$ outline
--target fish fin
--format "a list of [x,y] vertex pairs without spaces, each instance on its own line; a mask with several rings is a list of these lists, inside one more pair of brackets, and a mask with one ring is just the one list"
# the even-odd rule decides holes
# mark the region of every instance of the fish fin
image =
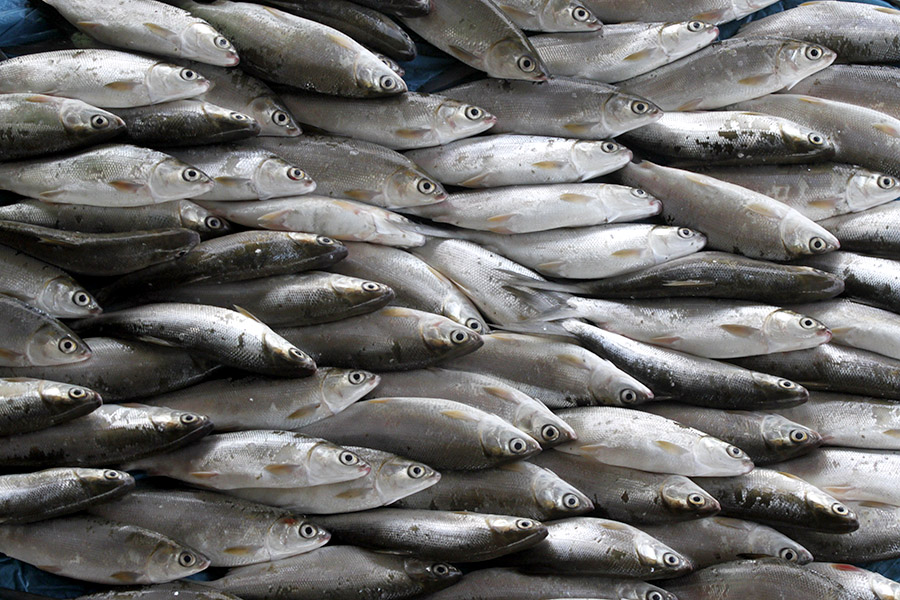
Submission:
[[189,476],[198,479],[211,479],[216,477],[221,474],[218,472],[212,472],[206,471],[204,472],[199,471],[193,472],[188,473]]
[[284,227],[285,219],[290,214],[296,212],[292,209],[288,208],[268,213],[257,218],[256,220],[258,225],[267,228]]
[[529,19],[533,17],[533,15],[523,10],[516,6],[511,5],[502,3],[497,3],[498,8],[508,15],[510,15],[513,20],[517,19],[522,20]]
[[746,338],[750,337],[759,332],[759,329],[754,327],[738,324],[723,324],[718,327],[733,335]]
[[794,480],[803,481],[802,479],[793,474],[781,471],[777,472],[783,476],[787,477]]
[[858,505],[864,507],[868,508],[887,509],[892,509],[898,507],[894,504],[876,501],[869,500],[867,501],[863,501],[858,503]]
[[365,401],[371,403],[376,404],[385,404],[389,403],[390,398],[381,398],[379,399],[374,399]]
[[896,16],[900,15],[900,11],[891,8],[878,6],[873,9],[876,11],[891,15]]
[[629,526],[623,523],[612,521],[608,521],[606,522],[600,523],[600,526],[606,529],[617,531],[629,531]]
[[517,215],[513,214],[504,214],[502,215],[496,215],[488,218],[487,221],[493,223],[501,223],[507,221]]
[[564,193],[559,196],[560,201],[575,203],[586,203],[591,201],[593,197],[588,195],[575,193]]
[[820,486],[820,489],[836,497],[845,496],[847,493],[859,489],[855,486],[847,485],[839,486]]
[[836,563],[827,565],[827,567],[838,571],[851,572],[865,572],[865,570],[855,566],[847,564]]
[[768,81],[772,76],[768,74],[758,74],[741,79],[736,82],[740,84],[749,86],[760,85]]
[[853,326],[845,326],[841,327],[833,327],[829,328],[833,336],[837,336],[845,334],[853,330]]
[[179,36],[176,33],[169,29],[152,23],[144,23],[144,27],[148,29],[151,33],[164,39],[173,41],[178,39]]
[[104,24],[98,22],[86,21],[78,21],[74,24],[80,29],[84,29],[91,30],[99,28],[104,26]]
[[579,134],[583,135],[589,133],[594,126],[594,124],[590,123],[567,123],[562,127],[566,130],[572,133]]
[[356,488],[352,488],[341,492],[335,495],[335,498],[346,499],[351,499],[360,497],[365,495],[367,489],[358,487]]
[[473,62],[477,64],[481,64],[481,60],[475,55],[462,48],[455,45],[448,45],[448,52],[458,59],[465,63]]
[[703,186],[709,186],[710,184],[704,179],[700,176],[695,174],[686,174],[684,178],[695,184]]
[[583,369],[587,368],[584,361],[581,357],[575,355],[569,354],[558,354],[556,357],[561,363]]
[[466,180],[458,184],[465,187],[477,187],[481,185],[485,179],[487,179],[490,175],[490,173],[482,173]]
[[683,455],[688,453],[688,450],[678,445],[668,441],[664,440],[655,440],[653,443],[664,451],[669,454],[676,455]]
[[773,208],[762,203],[756,202],[752,202],[748,204],[747,203],[746,208],[750,211],[768,218],[778,218],[779,216],[773,209]]
[[145,188],[145,185],[139,182],[122,180],[109,181],[109,185],[119,191],[125,193],[136,193]]
[[493,396],[506,400],[513,400],[513,394],[509,390],[509,389],[496,386],[484,386],[483,389],[485,392]]
[[394,306],[390,306],[382,309],[381,314],[388,317],[406,317],[412,314],[409,309],[404,307]]
[[219,176],[212,178],[216,184],[222,185],[227,187],[245,185],[253,181],[249,178],[240,177],[226,176]]
[[52,245],[56,246],[69,247],[76,247],[78,244],[75,242],[62,239],[48,237],[43,235],[39,235],[38,238],[40,243]]
[[900,429],[889,429],[882,431],[883,434],[891,437],[900,438]]
[[115,81],[107,84],[103,87],[116,91],[120,91],[125,92],[130,91],[138,87],[140,84],[136,82],[126,81]]
[[682,340],[682,338],[678,336],[658,336],[650,339],[650,343],[655,345],[659,345],[666,346],[673,345],[678,342]]
[[394,131],[395,135],[405,139],[419,139],[423,138],[433,131],[431,128],[402,128]]
[[356,189],[349,190],[345,190],[344,194],[350,198],[355,200],[359,200],[365,202],[370,202],[376,197],[376,193],[368,190]]
[[711,516],[712,521],[723,527],[735,529],[742,530],[746,529],[746,522],[742,520],[738,520],[731,518],[725,517]]
[[448,409],[442,410],[439,413],[447,417],[455,420],[468,421],[476,421],[478,419],[463,411],[452,409]]
[[350,38],[343,34],[335,33],[328,33],[327,37],[337,45],[344,49],[354,51],[355,47]]
[[822,100],[816,97],[806,96],[800,96],[799,100],[806,103],[813,104],[822,105],[820,104],[825,104]]
[[264,467],[264,470],[270,473],[277,475],[284,476],[292,474],[295,470],[295,466],[290,464],[271,464]]
[[565,167],[568,163],[565,161],[551,161],[540,161],[532,164],[532,166],[542,169],[553,169]]
[[37,195],[38,199],[48,203],[58,203],[55,202],[57,198],[67,193],[67,190],[63,189],[56,189],[42,192]]
[[720,9],[721,10],[711,10],[693,15],[690,20],[698,20],[711,23],[716,23],[724,17],[724,11]]
[[249,555],[259,548],[259,546],[232,546],[224,549],[223,552],[230,555],[245,556]]
[[649,49],[644,49],[626,56],[622,61],[637,61],[645,59],[653,55],[653,51]]
[[299,419],[307,416],[315,412],[318,408],[318,406],[314,405],[304,407],[300,408],[288,415],[287,419]]
[[557,271],[561,267],[567,264],[565,260],[558,260],[556,261],[550,261],[542,263],[536,265],[536,270],[541,271],[548,270]]
[[708,280],[665,280],[660,284],[664,287],[699,287],[714,286],[716,282]]
[[40,94],[36,94],[25,99],[27,102],[38,103],[47,103],[51,102],[55,100],[55,98],[46,95]]
[[142,574],[137,572],[120,571],[110,575],[110,577],[122,583],[134,583],[138,581]]
[[875,129],[892,137],[900,137],[900,132],[897,128],[890,124],[884,123],[877,123],[872,126]]
[[641,248],[632,248],[630,249],[623,249],[614,252],[610,255],[619,258],[625,258],[638,257],[645,251]]
[[264,324],[264,322],[255,316],[247,310],[243,308],[238,305],[233,305],[233,309],[237,312],[244,316],[249,318],[259,323]]
[[702,103],[704,99],[702,98],[698,98],[689,101],[682,105],[677,108],[676,111],[689,111],[696,110]]
[[808,206],[816,208],[822,208],[826,209],[835,207],[838,199],[820,199],[807,202]]

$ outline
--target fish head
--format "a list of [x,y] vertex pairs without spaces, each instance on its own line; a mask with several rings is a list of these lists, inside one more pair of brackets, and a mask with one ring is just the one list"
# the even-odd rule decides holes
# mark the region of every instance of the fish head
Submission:
[[401,94],[408,91],[407,85],[401,77],[376,57],[369,52],[360,52],[353,68],[357,87],[367,95],[378,96]]
[[[533,497],[548,519],[553,519],[571,517],[590,512],[594,509],[593,502],[582,492],[547,469],[540,468],[532,478],[530,485]],[[512,468],[516,463],[507,467]]]
[[341,242],[326,236],[320,236],[296,232],[285,232],[286,236],[303,255],[312,257],[315,256],[331,264],[340,260],[346,257],[348,253],[347,247]]
[[91,495],[95,497],[105,497],[119,493],[123,493],[135,487],[135,480],[131,475],[124,471],[109,469],[99,469],[75,468],[73,471],[79,482],[85,489],[90,491]]
[[[821,527],[823,530],[836,533],[841,532],[845,533],[854,531],[859,528],[859,520],[857,514],[849,507],[823,491],[809,485],[803,493],[804,502],[811,514],[811,522],[808,526],[814,528]],[[787,476],[798,479],[791,475]]]
[[386,504],[411,495],[426,489],[440,482],[440,473],[425,464],[391,454],[388,459],[372,464],[376,470],[375,487],[379,498]]
[[88,360],[91,356],[91,351],[84,341],[67,329],[63,330],[49,323],[39,326],[25,346],[25,357],[27,364],[35,366],[47,366],[74,363]]
[[145,574],[149,581],[162,582],[182,578],[204,570],[209,566],[210,560],[205,556],[197,551],[160,536],[158,543],[150,555],[145,566]]
[[711,44],[719,36],[719,30],[715,24],[698,20],[687,21],[665,24],[659,31],[657,45],[669,59],[676,59],[692,53]]
[[610,95],[604,104],[603,119],[606,128],[617,132],[631,130],[656,121],[662,117],[663,113],[659,107],[644,98],[621,91]]
[[679,600],[675,595],[663,589],[648,583],[637,581],[618,580],[621,582],[615,585],[615,592],[614,597],[620,600]]
[[443,201],[449,196],[443,186],[417,169],[406,167],[401,167],[388,177],[383,186],[382,193],[386,200],[386,204],[395,207],[406,207],[428,205]]
[[650,389],[623,371],[614,368],[604,359],[597,357],[596,362],[591,371],[589,388],[592,396],[600,405],[633,406],[644,403],[652,399],[654,395]]
[[767,556],[776,557],[788,562],[796,564],[806,564],[813,561],[813,557],[809,551],[798,543],[777,531],[767,526],[754,524],[745,531],[745,537],[748,546]]
[[203,237],[208,237],[225,235],[232,232],[232,228],[229,222],[215,215],[205,208],[192,202],[183,200],[178,202],[178,209],[181,223],[183,227],[197,232]]
[[205,93],[212,87],[212,83],[195,70],[191,68],[160,62],[152,66],[145,76],[144,84],[152,104],[160,103],[178,99],[191,98]]
[[655,226],[648,238],[648,246],[657,264],[692,254],[704,248],[707,240],[705,235],[695,230],[685,227]]
[[789,407],[804,403],[809,399],[809,392],[802,386],[790,380],[780,377],[768,374],[757,372],[751,372],[751,376],[754,389],[762,393],[768,403],[783,407]]
[[63,414],[70,411],[82,412],[87,407],[98,407],[103,403],[100,394],[93,390],[80,386],[50,381],[42,380],[39,386],[39,392],[42,402],[50,408],[54,414]]
[[687,477],[673,475],[666,478],[660,486],[659,495],[668,510],[676,514],[689,514],[698,518],[712,515],[718,513],[721,509],[719,502],[707,492]]
[[409,578],[419,584],[423,591],[435,591],[456,583],[462,577],[462,573],[455,567],[446,563],[422,560],[414,558],[406,558],[404,562],[404,571]]
[[[309,485],[320,485],[344,481],[350,481],[365,476],[371,472],[371,467],[357,454],[340,446],[323,440],[316,444],[308,452],[308,473]],[[295,434],[300,437],[306,437],[299,434]]]
[[436,109],[438,126],[446,136],[467,137],[478,134],[491,128],[497,121],[497,117],[480,107],[449,99],[445,99]]
[[154,428],[165,439],[170,442],[187,439],[195,439],[212,432],[213,424],[207,416],[183,411],[178,411],[157,407],[145,407],[138,405],[132,405],[150,411],[148,416]]
[[69,137],[77,139],[99,138],[103,139],[114,136],[125,128],[125,121],[114,114],[87,104],[79,100],[69,99],[59,101],[59,120]]
[[251,187],[260,199],[264,200],[272,198],[308,194],[315,190],[316,184],[308,174],[301,169],[274,155],[269,155],[261,159],[254,170],[251,179]]
[[823,324],[814,318],[784,309],[779,309],[771,312],[766,318],[761,331],[769,353],[795,350],[814,347],[826,343],[831,340],[832,334]]
[[197,168],[172,157],[164,157],[151,167],[148,185],[153,199],[158,202],[162,202],[192,197],[201,195],[211,190],[215,184],[207,175]]
[[524,43],[518,38],[505,38],[492,45],[483,56],[484,69],[492,78],[537,81],[544,81],[548,79],[549,72],[530,43]]
[[294,137],[300,135],[302,131],[291,113],[281,102],[269,95],[256,97],[244,110],[253,117],[260,124],[261,130],[260,135],[264,136],[285,137]]
[[230,41],[207,23],[198,21],[194,23],[181,33],[181,46],[185,57],[207,64],[225,67],[236,66],[240,60],[236,50]]
[[803,156],[807,158],[829,158],[833,156],[836,150],[836,146],[834,140],[825,134],[803,127],[791,122],[778,122],[777,127],[778,137],[793,154]]
[[290,342],[267,327],[262,334],[262,342],[265,355],[270,362],[278,367],[288,369],[301,375],[311,373],[316,370],[316,365],[313,359],[307,354],[295,346]]
[[434,315],[433,318],[421,318],[419,325],[419,334],[431,353],[442,356],[446,359],[458,357],[475,351],[483,345],[483,338],[473,330],[442,316]]
[[252,117],[245,113],[218,106],[207,102],[201,102],[200,107],[204,115],[206,122],[215,126],[219,135],[225,136],[237,132],[244,132],[253,136],[259,135],[261,128],[259,123]]
[[567,423],[541,406],[536,407],[529,397],[527,402],[520,402],[516,397],[520,392],[513,390],[499,389],[495,392],[490,390],[491,395],[505,394],[511,400],[520,404],[516,412],[515,418],[510,421],[537,440],[546,448],[573,441],[578,438],[575,430]]
[[870,590],[878,600],[900,600],[900,583],[887,578],[877,573],[872,572],[868,572],[868,581]]
[[796,211],[791,210],[781,221],[779,228],[782,241],[786,251],[790,255],[798,256],[823,254],[840,248],[840,244],[837,238],[828,231],[816,223],[811,221]]
[[822,444],[822,436],[815,431],[780,415],[768,414],[760,421],[760,433],[768,447],[773,449],[786,459],[810,450]]
[[632,151],[616,142],[605,140],[601,141],[585,140],[578,140],[573,144],[571,152],[571,159],[578,171],[587,174],[583,179],[589,179],[602,173],[614,170],[627,164],[632,158]]
[[792,40],[784,40],[777,52],[775,60],[775,70],[779,75],[781,79],[799,80],[824,69],[833,63],[837,56],[836,52],[821,45],[808,42]]
[[693,563],[685,556],[651,536],[637,530],[633,530],[633,543],[635,552],[641,564],[650,568],[651,572],[660,576],[675,577],[689,573],[694,569]]
[[698,476],[719,476],[723,477],[741,475],[749,472],[754,468],[754,464],[747,454],[739,448],[711,436],[703,435],[693,447],[693,454]]
[[535,520],[528,518],[519,518],[511,516],[497,515],[484,515],[482,518],[490,531],[493,542],[512,551],[512,547],[529,546],[547,537],[548,533],[546,526]]
[[395,296],[393,289],[384,284],[353,277],[336,275],[329,278],[328,285],[337,298],[347,307],[361,308],[374,305],[381,306],[391,301]]
[[893,200],[900,196],[900,182],[895,178],[884,173],[875,172],[860,168],[854,171],[849,180],[845,198],[852,212],[858,212]]
[[580,0],[552,0],[543,3],[543,10],[537,15],[544,31],[567,32],[587,31],[600,29],[602,25],[597,17]]
[[532,437],[503,420],[493,415],[483,415],[477,425],[479,437],[484,455],[488,457],[499,458],[505,460],[525,459],[541,451],[539,443]]
[[67,277],[56,277],[47,282],[41,290],[37,300],[37,304],[55,316],[66,318],[79,318],[94,314],[99,314],[102,310],[95,298],[87,291],[79,286],[73,285],[73,281]]
[[326,372],[321,388],[321,401],[332,415],[343,410],[375,389],[381,381],[380,376],[363,370],[353,369],[326,368],[321,370]]
[[267,531],[265,537],[265,547],[270,560],[275,560],[311,551],[324,545],[331,539],[331,534],[308,520],[291,516],[285,516],[274,521]]

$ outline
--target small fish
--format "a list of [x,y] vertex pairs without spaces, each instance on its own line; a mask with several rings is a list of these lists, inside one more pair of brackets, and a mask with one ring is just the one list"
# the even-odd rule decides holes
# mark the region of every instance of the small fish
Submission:
[[29,305],[14,297],[0,294],[0,367],[42,367],[81,362],[91,358],[91,350],[83,340],[63,323],[41,310]]
[[93,390],[77,386],[45,380],[26,378],[2,378],[0,382],[0,435],[7,436],[45,429],[90,413],[102,404],[101,396]]

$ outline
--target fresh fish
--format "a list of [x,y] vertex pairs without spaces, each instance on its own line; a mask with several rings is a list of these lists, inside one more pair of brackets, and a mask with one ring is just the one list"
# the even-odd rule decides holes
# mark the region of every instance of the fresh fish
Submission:
[[7,436],[45,429],[90,413],[102,404],[101,396],[92,390],[81,387],[47,380],[24,378],[2,378],[0,382],[0,436]]
[[613,86],[593,82],[556,78],[542,83],[485,79],[461,85],[441,92],[448,97],[475,104],[484,108],[497,117],[492,133],[528,134],[597,140],[617,136],[625,132],[651,124],[662,117],[661,110],[643,98],[623,92]]
[[81,362],[91,358],[91,350],[83,340],[64,324],[47,313],[11,296],[0,294],[0,367],[42,367],[62,365]]
[[410,213],[441,223],[447,223],[468,229],[483,230],[501,234],[518,234],[570,227],[582,227],[640,220],[658,214],[662,208],[661,202],[640,189],[605,183],[582,183],[548,185],[514,186],[496,189],[465,191],[452,194],[448,199],[437,204],[405,210]]
[[807,96],[788,94],[773,94],[760,98],[746,100],[734,105],[733,109],[756,111],[769,114],[775,114],[820,132],[833,141],[835,148],[834,161],[860,166],[885,173],[894,177],[900,177],[900,170],[893,158],[900,147],[900,120],[880,112],[851,104]]
[[78,323],[78,329],[96,334],[120,337],[182,348],[209,358],[227,366],[256,373],[275,376],[302,377],[313,373],[317,367],[309,356],[279,336],[269,327],[245,311],[240,312],[213,306],[183,303],[155,303],[109,313]]
[[720,563],[752,557],[775,557],[791,563],[808,564],[813,560],[813,556],[803,547],[786,536],[767,526],[748,521],[718,516],[704,519],[659,525],[642,526],[642,530],[683,554],[698,569]]
[[409,151],[406,156],[422,167],[424,171],[442,183],[474,188],[556,183],[574,183],[594,178],[619,169],[631,160],[631,151],[611,141],[581,140],[566,138],[507,134],[482,136],[466,140],[461,140],[442,146]]
[[[750,520],[773,526],[790,525],[804,529],[837,533],[853,532],[860,526],[855,511],[815,486],[795,476],[767,468],[756,468],[752,472],[736,477],[711,477],[695,478],[695,482],[717,499],[722,507],[721,515]],[[807,547],[817,557],[815,549]],[[796,540],[805,546],[802,540]]]
[[712,43],[720,32],[713,24],[698,20],[692,21],[643,23],[638,22],[615,25],[604,24],[600,33],[592,32],[536,35],[529,38],[550,73],[555,77],[574,77],[610,83],[626,80],[648,72],[688,55]]
[[706,164],[711,162],[720,165],[777,164],[818,162],[834,156],[835,148],[831,140],[821,133],[777,116],[736,111],[666,113],[657,121],[625,134],[625,142],[654,153],[678,159],[679,164]]
[[134,143],[152,146],[190,146],[200,144],[214,144],[239,140],[258,135],[261,129],[259,124],[251,116],[198,99],[188,99],[134,108],[116,109],[115,114],[125,121],[127,137]]
[[238,306],[270,326],[304,326],[339,320],[372,312],[394,300],[393,290],[387,286],[376,282],[317,271],[304,273],[268,277],[246,281],[214,284],[199,283],[161,290],[142,295],[144,301],[178,302],[210,305],[226,308]]
[[803,545],[820,561],[862,562],[875,561],[895,558],[900,550],[898,542],[900,531],[900,508],[887,506],[877,503],[851,503],[852,510],[858,515],[860,525],[858,530],[849,533],[837,534],[784,526],[778,527],[782,532]]
[[381,282],[392,289],[395,295],[391,303],[413,309],[442,315],[480,334],[488,332],[487,324],[475,306],[453,282],[419,258],[403,250],[372,244],[347,242],[348,257],[331,268],[333,272],[353,277]]
[[97,206],[138,206],[186,198],[202,194],[213,188],[213,183],[203,172],[168,155],[152,150],[124,144],[109,144],[61,157],[41,158],[0,164],[0,188],[41,200],[57,203],[83,204]]
[[336,543],[352,544],[406,555],[451,562],[473,562],[489,560],[514,553],[517,559],[522,556],[520,552],[537,544],[547,537],[548,528],[531,519],[500,515],[442,511],[381,508],[372,510],[317,518],[332,534]]
[[[900,119],[900,106],[896,101],[896,92],[900,83],[898,70],[891,66],[833,64],[829,67],[800,81],[785,93],[813,96],[856,105],[872,109],[886,114]],[[859,94],[859,89],[866,89],[866,94]]]
[[130,273],[184,256],[200,242],[200,235],[194,231],[183,228],[112,233],[84,233],[65,231],[10,221],[0,221],[0,243],[72,273],[96,276],[112,276]]
[[6,60],[0,66],[0,93],[29,92],[78,99],[92,105],[107,108],[125,108],[159,103],[198,96],[209,90],[212,84],[195,70],[163,62],[153,58],[112,50],[90,48],[27,54]]
[[133,51],[163,56],[190,59],[205,63],[227,67],[238,64],[239,58],[231,42],[203,20],[192,16],[188,12],[155,0],[130,0],[126,2],[119,0],[44,0],[73,25],[99,42]]
[[162,475],[199,486],[224,490],[246,487],[267,487],[286,488],[328,484],[356,479],[369,473],[370,467],[354,453],[325,440],[293,432],[274,430],[254,430],[210,435],[190,445],[162,455],[150,456],[126,463],[129,470],[145,470],[151,475]]
[[231,567],[271,561],[312,551],[328,542],[330,534],[312,523],[289,512],[209,492],[154,489],[139,489],[118,500],[91,507],[88,512],[93,515],[128,525],[151,529],[196,549],[208,558],[212,567]]
[[91,348],[91,356],[86,360],[74,363],[44,367],[30,367],[0,368],[0,376],[50,378],[93,390],[100,394],[105,402],[122,402],[161,394],[189,386],[202,380],[222,366],[216,363],[183,350],[140,342],[97,337],[85,339],[85,343]]
[[355,0],[354,3],[374,9],[387,14],[398,16],[426,16],[433,8],[431,0]]
[[305,350],[318,363],[341,367],[383,371],[403,370],[426,367],[472,353],[483,345],[482,338],[478,333],[440,315],[399,307],[388,306],[371,313],[335,322],[296,328],[280,328],[275,331]]
[[492,128],[497,118],[482,107],[452,100],[447,97],[412,92],[402,95],[378,99],[336,98],[314,93],[297,92],[282,94],[282,99],[301,122],[332,134],[346,136],[382,145],[395,150],[402,150],[435,146],[475,135]]
[[14,297],[57,318],[72,318],[85,317],[101,312],[101,308],[90,293],[63,271],[5,246],[0,246],[0,267],[4,273],[0,281],[0,293]]
[[774,3],[772,0],[694,0],[677,4],[661,0],[641,0],[637,2],[622,3],[617,0],[587,0],[586,3],[603,23],[611,22],[640,21],[650,14],[661,20],[676,21],[688,19],[698,19],[717,24],[725,23],[748,15]]
[[555,416],[544,404],[498,379],[480,374],[436,368],[386,373],[381,375],[377,393],[384,397],[408,397],[441,398],[462,403],[496,415],[528,434],[546,448],[573,440],[576,434],[563,420]]
[[837,563],[815,562],[808,564],[806,568],[842,585],[853,593],[867,600],[896,600],[900,595],[900,583],[889,579],[878,573],[850,565]]
[[340,240],[367,242],[400,247],[407,247],[424,245],[426,237],[417,231],[418,227],[403,216],[382,208],[356,201],[309,194],[309,195],[264,200],[217,202],[199,200],[204,207],[228,220],[248,227],[272,230],[316,232]]
[[760,410],[794,406],[805,402],[809,394],[806,389],[789,380],[677,351],[639,342],[573,319],[562,321],[563,328],[577,337],[583,345],[627,372],[635,373],[642,382],[651,387],[660,398],[674,398],[685,403],[723,409]]
[[360,478],[344,482],[299,488],[284,489],[268,488],[244,488],[227,491],[232,495],[275,506],[288,507],[303,513],[330,514],[360,511],[385,506],[438,483],[441,475],[426,465],[392,454],[376,450],[351,446],[344,447],[355,453],[373,468],[369,473]]
[[112,233],[144,230],[184,228],[198,232],[203,239],[231,233],[231,226],[202,207],[188,200],[180,200],[136,207],[101,207],[67,204],[52,204],[24,198],[18,202],[0,207],[0,219],[32,224],[49,228],[88,233]]
[[595,16],[586,8],[582,2],[574,0],[503,0],[496,3],[497,7],[519,27],[524,30],[548,32],[589,31],[600,29],[601,24]]
[[676,577],[691,572],[692,566],[688,559],[664,544],[634,527],[620,522],[588,517],[575,517],[547,523],[548,536],[544,540],[534,546],[515,555],[510,561],[531,571],[558,573],[569,572],[641,579],[655,579]]
[[537,465],[550,470],[589,496],[593,506],[592,515],[638,525],[643,528],[648,524],[660,523],[662,527],[668,527],[677,521],[700,522],[719,511],[719,502],[689,479],[682,476],[651,473],[642,470],[606,465],[585,457],[554,451],[545,451],[530,460]]
[[369,51],[348,36],[328,26],[273,8],[245,2],[232,2],[224,0],[201,4],[190,0],[179,0],[176,4],[193,15],[205,19],[230,39],[242,57],[241,68],[251,75],[274,82],[336,95],[360,97],[396,94],[406,92],[406,84]]
[[235,596],[214,590],[206,586],[201,585],[188,579],[184,579],[168,583],[132,588],[118,588],[105,592],[101,592],[80,596],[81,600],[165,600],[175,595],[182,600],[236,600]]
[[[296,139],[257,138],[251,142],[254,147],[266,149],[294,164],[300,165],[316,182],[316,189],[319,194],[337,198],[347,198],[391,209],[432,204],[446,199],[447,195],[442,186],[427,175],[422,169],[401,154],[379,145],[347,138],[320,136],[304,136]],[[347,162],[347,156],[354,156],[354,161]]]
[[706,245],[706,237],[696,231],[683,227],[623,223],[509,235],[485,231],[465,231],[458,235],[547,276],[577,279],[590,279],[610,277],[646,268],[699,251]]
[[118,117],[107,111],[97,108],[79,100],[62,98],[30,93],[8,93],[0,96],[0,126],[2,130],[0,137],[0,160],[13,160],[26,158],[93,145],[106,141],[122,132],[126,124]]
[[873,257],[846,251],[840,251],[826,256],[806,258],[802,264],[832,273],[844,279],[845,290],[843,295],[900,314],[900,289],[897,285],[900,274],[900,264],[895,260]]
[[277,561],[233,569],[223,577],[207,584],[216,589],[238,595],[245,600],[339,600],[389,598],[398,600],[441,589],[453,584],[462,576],[455,567],[442,563],[376,553],[352,546],[328,546],[313,552]]
[[493,333],[482,337],[484,345],[478,352],[442,365],[446,368],[483,374],[497,378],[540,401],[552,409],[583,405],[629,405],[643,403],[653,398],[653,392],[610,362],[575,344],[532,335],[504,333]]
[[604,406],[600,407],[582,407],[558,411],[558,415],[574,428],[578,437],[575,441],[557,446],[556,450],[589,458],[608,465],[636,468],[653,472],[678,474],[688,476],[735,476],[751,472],[753,463],[743,450],[702,432],[662,417],[624,408]]
[[891,202],[884,205],[855,214],[844,215],[823,220],[820,224],[837,237],[845,250],[889,257],[900,258],[900,239],[896,235],[900,221],[900,204]]
[[806,41],[820,44],[835,51],[842,62],[859,63],[873,63],[896,62],[900,59],[900,40],[893,39],[895,31],[900,24],[900,11],[882,6],[855,6],[835,1],[805,2],[801,5],[743,25],[738,33],[737,37],[780,37]]
[[745,188],[696,173],[657,165],[645,161],[638,164],[628,165],[622,172],[623,183],[644,189],[663,202],[663,218],[667,223],[694,228],[705,235],[710,249],[722,250],[764,260],[787,260],[805,255],[829,252],[840,247],[836,237],[795,210],[769,197]]
[[640,409],[664,417],[705,432],[740,448],[746,452],[756,465],[764,465],[779,462],[812,452],[822,443],[821,436],[815,431],[778,415],[758,412],[733,411],[687,406],[677,403],[653,403]]
[[[664,111],[712,110],[769,94],[786,87],[829,66],[836,58],[835,52],[817,44],[778,38],[748,38],[728,40],[713,44],[681,59],[639,76],[620,82],[623,89],[648,99]],[[830,132],[805,123],[801,123],[830,137]],[[755,110],[747,106],[740,106],[738,110]],[[790,116],[777,113],[781,116],[799,122]]]
[[863,211],[896,199],[900,193],[900,182],[889,175],[856,166],[833,163],[823,163],[818,165],[779,165],[763,166],[703,167],[703,174],[759,192],[786,204],[812,220],[819,221],[838,215]]
[[445,0],[431,3],[431,9],[427,16],[415,17],[405,16],[401,19],[406,26],[435,46],[462,62],[497,78],[545,81],[548,73],[533,47],[523,33],[499,7],[489,0]]
[[551,471],[523,461],[518,461],[479,471],[447,471],[443,473],[438,484],[403,498],[395,506],[416,509],[470,511],[481,513],[500,513],[535,519],[556,519],[574,516],[589,512],[594,508],[591,501],[583,494]]
[[42,431],[10,437],[0,437],[0,454],[4,468],[49,468],[63,463],[74,466],[94,467],[119,464],[145,456],[157,454],[191,443],[212,431],[213,425],[207,418],[199,415],[168,409],[133,404],[129,405],[103,405],[87,415]]
[[540,446],[536,440],[499,417],[455,401],[431,398],[379,398],[357,402],[333,417],[301,428],[303,434],[320,435],[343,444],[372,446],[380,450],[396,453],[400,452],[414,460],[425,460],[438,469],[474,470],[487,468],[505,462],[526,458],[540,451]]
[[813,392],[806,403],[796,407],[775,411],[787,418],[813,429],[821,435],[824,445],[868,449],[900,450],[900,404],[890,401],[853,395],[818,392]]
[[900,360],[900,317],[894,313],[847,299],[834,299],[824,302],[790,306],[792,310],[808,314],[824,323],[832,331],[834,343],[870,351]]
[[217,431],[256,429],[293,430],[336,414],[372,391],[378,386],[381,377],[364,371],[322,367],[307,378],[267,378],[251,377],[218,379],[194,385],[189,388],[155,397],[146,401],[150,406],[163,406],[204,415],[210,418]]
[[136,483],[129,474],[122,471],[79,468],[54,468],[32,473],[0,476],[0,524],[17,524],[45,520],[77,512],[94,505],[112,500],[130,492]]
[[724,252],[701,251],[632,273],[593,281],[580,282],[571,289],[572,293],[603,298],[655,298],[688,297],[723,298],[752,301],[778,305],[801,299],[812,302],[829,299],[841,293],[844,288],[842,279],[830,273],[811,268],[760,261]]
[[238,145],[216,145],[212,146],[169,150],[171,155],[205,172],[215,184],[212,189],[196,197],[197,200],[229,201],[236,200],[267,200],[273,198],[306,194],[315,190],[316,184],[302,169],[287,162],[270,152]]

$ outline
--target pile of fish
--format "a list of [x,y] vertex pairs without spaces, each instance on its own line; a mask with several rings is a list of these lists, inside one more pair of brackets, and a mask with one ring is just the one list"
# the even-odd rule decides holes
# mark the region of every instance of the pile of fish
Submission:
[[[850,564],[900,557],[900,203],[900,68],[900,10],[831,0],[812,2],[751,22],[722,42],[717,27],[773,4],[771,0],[268,0],[263,4],[224,0],[34,0],[71,29],[56,49],[30,48],[0,63],[0,188],[16,195],[0,211],[0,552],[53,574],[89,583],[95,600],[406,600],[549,600],[559,598],[643,600],[899,600],[900,583]],[[408,91],[400,64],[417,56],[414,38],[454,57],[467,80],[432,95]]]

